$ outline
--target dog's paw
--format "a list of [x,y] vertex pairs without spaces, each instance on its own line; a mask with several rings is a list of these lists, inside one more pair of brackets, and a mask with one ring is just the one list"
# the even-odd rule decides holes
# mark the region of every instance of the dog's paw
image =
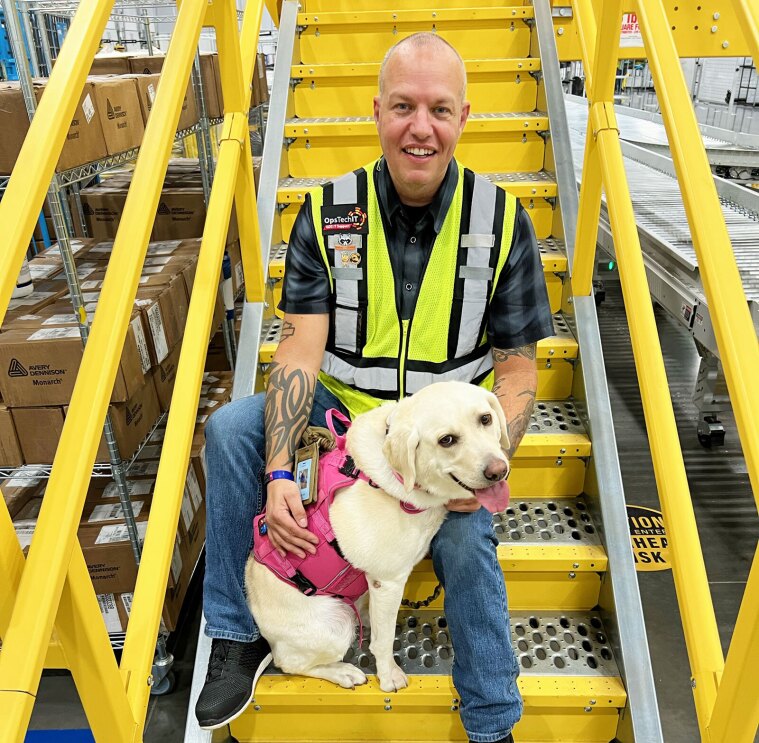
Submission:
[[393,663],[388,673],[380,673],[378,669],[378,678],[381,690],[385,692],[396,692],[408,686],[408,678],[406,674],[397,664]]
[[335,681],[343,688],[351,689],[367,683],[367,678],[363,671],[349,663],[341,663],[335,674]]

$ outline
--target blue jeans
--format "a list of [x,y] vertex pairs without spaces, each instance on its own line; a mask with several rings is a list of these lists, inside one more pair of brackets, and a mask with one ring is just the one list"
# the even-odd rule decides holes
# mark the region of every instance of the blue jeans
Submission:
[[[511,645],[505,584],[496,553],[497,543],[490,514],[483,508],[473,514],[451,513],[432,542],[433,566],[445,591],[445,612],[454,649],[453,680],[459,695],[461,720],[472,742],[493,743],[507,736],[522,714],[522,702],[516,683],[518,668]],[[264,394],[258,394],[224,406],[211,417],[206,427],[207,498],[206,569],[204,584],[204,610],[207,636],[250,643],[261,635],[248,608],[244,588],[244,568],[253,542],[252,520],[263,508],[266,493],[262,481],[265,466]],[[310,423],[324,427],[326,410],[335,407],[347,415],[345,408],[321,383],[317,386]]]

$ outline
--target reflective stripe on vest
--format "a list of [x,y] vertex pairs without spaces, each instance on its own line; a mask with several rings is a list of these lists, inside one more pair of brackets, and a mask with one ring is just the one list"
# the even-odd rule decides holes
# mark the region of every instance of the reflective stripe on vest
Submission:
[[[312,194],[312,216],[324,262],[329,271],[336,304],[319,379],[356,415],[386,400],[398,398],[401,369],[405,393],[410,394],[433,382],[452,379],[486,385],[492,381],[492,358],[486,334],[488,305],[510,249],[516,212],[516,198],[458,165],[458,181],[450,207],[432,249],[423,277],[414,313],[409,323],[405,357],[401,360],[402,328],[395,302],[395,281],[373,181],[373,168],[382,166],[380,161],[346,175]],[[323,220],[354,208],[368,216],[368,234],[347,233],[343,236],[332,233]]]

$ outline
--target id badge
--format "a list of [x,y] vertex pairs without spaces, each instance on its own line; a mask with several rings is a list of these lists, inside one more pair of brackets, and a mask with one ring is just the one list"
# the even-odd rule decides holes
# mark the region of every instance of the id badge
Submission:
[[316,502],[317,498],[317,483],[319,452],[319,448],[318,443],[314,443],[308,446],[298,449],[295,454],[295,480],[299,490],[302,503],[304,506]]

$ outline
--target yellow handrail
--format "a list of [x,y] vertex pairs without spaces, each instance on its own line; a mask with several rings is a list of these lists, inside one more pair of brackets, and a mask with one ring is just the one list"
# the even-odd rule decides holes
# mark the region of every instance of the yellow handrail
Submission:
[[[572,288],[578,295],[590,292],[602,184],[605,190],[625,303],[659,494],[668,529],[673,572],[693,678],[695,704],[703,740],[735,743],[752,742],[759,720],[759,702],[750,676],[759,657],[756,623],[759,619],[759,556],[755,558],[726,666],[724,662],[667,385],[632,206],[626,180],[612,97],[619,41],[622,4],[616,0],[604,1],[596,18],[591,0],[574,0],[590,103]],[[759,398],[749,376],[759,365],[759,349],[710,170],[664,8],[661,0],[638,0],[638,18],[675,165],[732,402],[754,492],[759,504]],[[743,0],[734,0],[747,39],[759,56],[759,8]]]
[[[586,140],[586,166],[592,169],[583,173],[583,182],[588,177],[594,187],[581,192],[578,225],[583,222],[583,211],[589,211],[597,219],[599,204],[589,199],[600,199],[599,178],[592,170],[600,170],[618,259],[619,270],[657,485],[670,539],[669,546],[677,595],[681,611],[691,665],[699,724],[704,729],[715,698],[718,679],[724,663],[701,549],[660,346],[628,187],[612,100],[623,4],[617,0],[603,3],[597,30],[588,126]],[[575,260],[586,266],[595,254],[595,230],[587,229],[582,243],[577,243]],[[580,26],[585,26],[590,3],[575,2],[575,12]],[[585,217],[584,224],[591,226],[590,218]]]
[[[219,157],[202,239],[198,264],[172,399],[178,401],[170,409],[148,526],[121,663],[122,674],[129,678],[128,697],[139,721],[144,721],[150,690],[147,680],[153,657],[153,646],[145,638],[156,638],[174,541],[174,531],[165,525],[177,525],[200,393],[208,339],[233,199],[242,173],[248,186],[237,199],[237,213],[241,239],[259,243],[257,223],[252,234],[247,212],[257,213],[251,157],[244,154],[249,151],[248,116],[251,87],[242,83],[252,79],[264,0],[247,3],[241,34],[238,38],[235,8],[228,2],[214,9],[205,23],[216,26],[225,113],[225,119],[220,140]],[[261,277],[261,251],[255,247]]]
[[[0,628],[4,644],[0,659],[0,741],[24,740],[44,662],[70,667],[97,741],[141,741],[149,692],[148,677],[162,608],[195,418],[204,358],[233,198],[237,198],[241,240],[246,245],[248,281],[260,277],[261,287],[251,287],[251,295],[262,296],[263,284],[247,120],[254,61],[264,0],[247,4],[241,40],[233,0],[182,0],[165,64],[163,78],[146,130],[67,417],[29,555],[25,563],[5,503],[0,504]],[[212,191],[176,383],[177,405],[171,410],[121,669],[115,662],[76,533],[156,209],[202,25],[216,26],[226,112],[217,175]],[[2,295],[6,307],[34,221],[64,141],[65,134],[111,6],[106,0],[83,2],[70,30],[0,208],[0,218],[14,227],[9,247],[2,256]]]

